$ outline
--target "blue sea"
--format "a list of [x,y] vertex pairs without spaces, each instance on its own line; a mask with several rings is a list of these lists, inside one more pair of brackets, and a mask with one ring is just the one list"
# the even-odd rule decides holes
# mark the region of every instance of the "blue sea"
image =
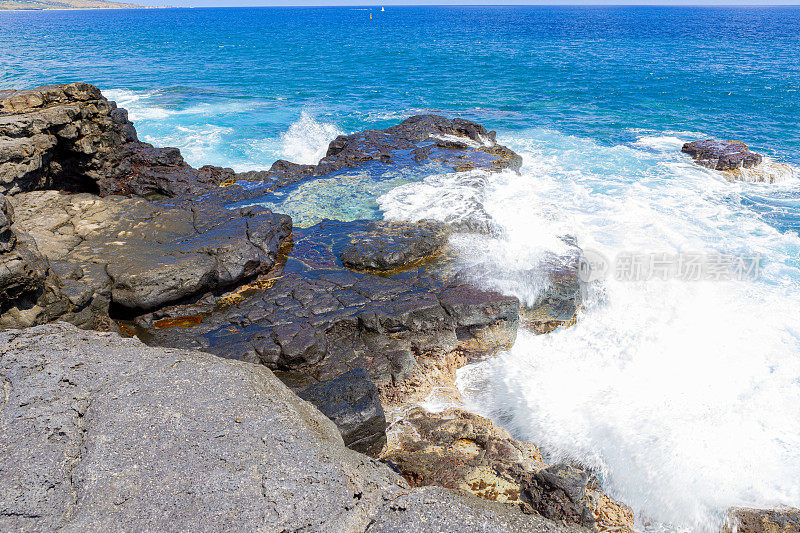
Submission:
[[[605,279],[592,285],[576,326],[539,336],[522,329],[513,349],[460,370],[458,383],[471,409],[497,419],[516,436],[536,442],[552,459],[576,460],[594,469],[609,491],[635,509],[639,528],[650,531],[716,531],[728,506],[800,505],[800,56],[800,8],[583,7],[391,7],[177,9],[105,11],[0,12],[0,88],[23,88],[55,82],[88,81],[129,110],[141,139],[160,146],[178,146],[192,165],[215,164],[240,170],[268,168],[277,158],[312,164],[323,156],[328,142],[338,134],[389,126],[413,114],[431,113],[468,118],[497,131],[497,139],[525,157],[522,172],[470,179],[449,174],[402,175],[376,182],[367,175],[306,184],[267,205],[291,214],[299,226],[326,218],[449,219],[479,205],[503,230],[495,237],[457,236],[451,241],[458,260],[478,283],[533,302],[541,292],[545,258],[564,252],[564,235],[574,236],[581,247],[608,258],[627,252],[654,254],[724,254],[761,259],[758,280]],[[775,171],[776,183],[730,182],[719,173],[698,167],[679,152],[683,142],[711,137],[741,140],[766,156]]]

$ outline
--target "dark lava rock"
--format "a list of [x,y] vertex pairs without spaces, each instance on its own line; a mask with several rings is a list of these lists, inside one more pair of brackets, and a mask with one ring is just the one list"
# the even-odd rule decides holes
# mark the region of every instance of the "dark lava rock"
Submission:
[[380,400],[379,390],[369,379],[365,371],[360,368],[345,373],[335,378],[312,385],[298,392],[299,396],[316,406],[321,412],[335,423],[342,435],[345,445],[354,450],[376,457],[386,443],[386,418]]
[[581,278],[578,271],[581,249],[575,246],[572,252],[563,256],[554,257],[543,265],[547,274],[547,283],[532,306],[521,306],[520,314],[523,321],[538,334],[548,333],[559,327],[568,327],[574,324],[577,318],[577,313],[582,306],[586,296],[587,289],[586,284]]
[[125,110],[103,97],[98,88],[84,82],[64,85],[51,85],[28,90],[6,92],[0,98],[0,191],[9,194],[26,191],[48,189],[95,193],[104,196],[112,194],[147,196],[177,196],[194,197],[235,176],[233,170],[207,166],[197,170],[185,163],[178,148],[156,148],[139,140]]
[[591,502],[586,498],[589,475],[585,472],[575,467],[564,464],[557,464],[530,475],[522,482],[523,494],[534,510],[544,517],[554,520],[561,520],[582,525],[591,528],[595,525]]
[[698,165],[717,170],[731,170],[739,168],[750,168],[759,165],[762,161],[762,155],[750,151],[745,143],[733,140],[712,140],[707,140],[685,143],[682,148],[682,152],[690,155]]
[[[473,122],[459,118],[451,119],[434,115],[419,115],[408,118],[398,125],[379,130],[368,130],[338,137],[330,143],[326,156],[316,165],[302,165],[281,160],[275,162],[268,171],[250,172],[235,174],[230,181],[237,186],[214,192],[215,197],[223,198],[227,201],[244,201],[288,185],[315,177],[325,176],[348,169],[357,168],[371,168],[376,165],[386,168],[398,167],[409,168],[427,163],[437,163],[447,170],[459,172],[474,170],[493,172],[509,169],[519,171],[523,159],[510,149],[496,143],[496,134]],[[246,182],[260,182],[260,186],[251,186]]]
[[63,194],[56,191],[37,191],[15,195],[12,200],[18,215],[17,227],[32,236],[43,255],[48,258],[78,299],[104,298],[114,304],[127,308],[147,310],[213,289],[233,285],[269,270],[275,263],[279,247],[292,231],[289,218],[259,207],[231,209],[199,203],[187,209],[165,207],[137,198],[109,197],[103,198],[89,194]]
[[439,255],[447,243],[449,232],[448,226],[440,222],[428,220],[415,223],[399,222],[375,222],[368,224],[364,231],[353,234],[348,244],[340,253],[341,262],[348,268],[360,271],[386,272],[407,270]]
[[432,367],[449,364],[458,350],[482,353],[510,346],[516,335],[519,304],[516,298],[479,290],[457,280],[447,280],[420,267],[392,277],[356,272],[344,268],[338,260],[338,252],[348,240],[350,232],[363,230],[367,223],[340,223],[330,222],[295,232],[294,248],[288,254],[288,261],[280,271],[246,289],[218,297],[211,295],[197,302],[167,307],[137,318],[136,323],[143,338],[156,345],[196,348],[223,356],[262,363],[281,373],[281,377],[298,389],[313,382],[328,380],[350,370],[363,368],[384,393],[398,387],[420,388]]
[[800,509],[793,508],[771,509],[737,508],[731,508],[728,513],[728,517],[721,533],[795,533],[800,531]]

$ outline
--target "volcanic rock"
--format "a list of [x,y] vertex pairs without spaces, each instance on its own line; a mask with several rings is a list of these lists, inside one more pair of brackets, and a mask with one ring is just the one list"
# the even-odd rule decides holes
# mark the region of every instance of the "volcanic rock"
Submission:
[[333,379],[314,384],[299,392],[299,396],[316,406],[321,412],[335,423],[342,435],[345,445],[354,450],[376,457],[386,442],[386,418],[380,400],[379,390],[369,379],[365,371],[358,369],[344,373]]
[[339,254],[344,266],[353,270],[379,272],[403,271],[418,265],[440,254],[447,243],[449,231],[447,225],[437,221],[426,220],[415,223],[393,222],[380,221],[369,223],[365,230],[352,235],[348,244]]
[[227,209],[199,203],[188,209],[163,207],[137,198],[109,197],[103,198],[86,193],[64,194],[54,191],[36,191],[17,195],[12,198],[17,216],[17,227],[32,236],[38,247],[64,279],[72,282],[73,290],[87,298],[105,296],[113,303],[126,308],[146,310],[187,297],[240,282],[270,269],[276,261],[278,247],[291,231],[289,218],[262,208]]
[[698,165],[717,170],[725,171],[741,168],[750,168],[759,165],[762,161],[762,155],[750,151],[746,144],[740,141],[730,140],[716,140],[711,139],[686,143],[682,146],[682,152],[690,155]]

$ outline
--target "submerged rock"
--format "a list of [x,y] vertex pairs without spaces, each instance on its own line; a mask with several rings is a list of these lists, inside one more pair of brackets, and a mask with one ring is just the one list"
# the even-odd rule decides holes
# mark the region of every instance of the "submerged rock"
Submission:
[[386,443],[386,418],[380,400],[379,390],[369,379],[365,371],[358,369],[344,373],[335,378],[312,385],[298,392],[299,396],[316,406],[321,412],[335,423],[342,435],[345,445],[354,450],[376,457]]
[[291,230],[289,217],[274,214],[263,208],[228,209],[199,203],[188,209],[163,207],[137,198],[108,197],[104,198],[89,194],[64,194],[54,191],[37,191],[15,195],[12,200],[18,215],[17,227],[32,236],[38,247],[79,299],[105,298],[112,303],[131,309],[146,310],[212,289],[226,287],[267,271],[274,265],[279,247]]
[[698,165],[717,170],[725,171],[743,168],[751,168],[760,164],[763,158],[760,154],[751,152],[744,142],[732,140],[716,140],[711,139],[686,143],[682,146],[682,152],[690,155]]
[[357,271],[387,272],[407,270],[439,255],[447,243],[449,231],[448,226],[440,222],[428,220],[414,223],[378,221],[369,223],[363,231],[351,235],[349,242],[339,254],[344,266]]

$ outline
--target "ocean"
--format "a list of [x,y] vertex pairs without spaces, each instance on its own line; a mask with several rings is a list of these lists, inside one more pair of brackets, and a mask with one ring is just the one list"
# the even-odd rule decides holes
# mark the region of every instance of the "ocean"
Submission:
[[[536,442],[551,459],[577,461],[591,468],[611,493],[635,509],[639,526],[649,531],[716,531],[728,506],[800,505],[800,55],[800,8],[582,7],[389,7],[383,12],[376,8],[253,8],[30,12],[0,12],[0,88],[22,88],[55,82],[88,81],[129,110],[141,139],[158,146],[178,146],[191,165],[214,164],[241,170],[268,168],[277,158],[314,164],[337,134],[390,126],[413,114],[432,113],[472,119],[497,132],[497,139],[525,157],[522,172],[496,175],[478,187],[450,174],[402,175],[378,182],[319,183],[265,203],[307,225],[324,218],[445,219],[479,204],[503,230],[496,237],[455,236],[452,243],[458,261],[482,287],[497,289],[531,304],[542,291],[546,258],[565,252],[567,234],[584,249],[610,259],[621,254],[718,254],[761,259],[757,279],[682,280],[667,276],[625,281],[612,276],[591,285],[576,326],[538,336],[522,329],[513,349],[462,369],[457,381],[471,409],[495,419],[517,437]],[[782,166],[775,183],[728,182],[719,173],[698,167],[679,151],[684,141],[712,138],[738,139]]]

